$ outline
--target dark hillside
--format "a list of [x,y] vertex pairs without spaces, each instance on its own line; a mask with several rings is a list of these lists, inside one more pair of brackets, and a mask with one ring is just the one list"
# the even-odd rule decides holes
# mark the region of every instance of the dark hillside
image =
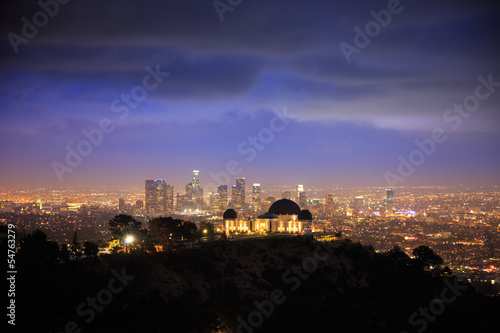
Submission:
[[[220,241],[202,244],[200,248],[180,250],[174,253],[132,253],[126,258],[124,254],[108,255],[99,260],[87,259],[62,263],[25,264],[19,277],[18,324],[36,328],[36,332],[107,332],[215,332],[219,331],[262,332],[307,332],[318,331],[341,332],[414,332],[425,327],[429,333],[453,327],[488,330],[500,308],[498,298],[489,298],[477,293],[470,287],[456,291],[462,295],[449,303],[429,303],[434,299],[440,299],[452,280],[424,270],[416,261],[395,253],[378,254],[370,248],[348,242],[341,242],[324,244],[298,238],[250,240],[236,242]],[[409,319],[412,314],[431,306],[428,320],[424,314],[417,314],[410,324]],[[445,296],[450,298],[454,294],[450,291]],[[435,317],[432,311],[440,312]]]

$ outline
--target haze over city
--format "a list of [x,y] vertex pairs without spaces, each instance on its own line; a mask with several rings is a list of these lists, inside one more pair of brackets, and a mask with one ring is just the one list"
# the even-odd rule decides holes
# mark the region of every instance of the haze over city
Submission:
[[[238,176],[270,186],[304,184],[311,186],[466,185],[499,185],[500,86],[498,5],[490,1],[400,1],[352,2],[312,1],[244,1],[228,10],[217,9],[211,1],[140,2],[136,1],[73,1],[59,5],[58,11],[44,22],[41,15],[34,31],[25,26],[43,9],[35,0],[4,4],[0,70],[0,153],[0,183],[4,186],[52,186],[99,185],[142,186],[144,179],[164,178],[179,189],[194,169],[202,170],[201,185],[216,181],[208,174],[227,170],[228,163],[237,162],[240,172],[232,176],[229,185]],[[431,140],[434,129],[443,129],[433,149],[414,156],[419,162],[414,171],[395,184],[388,184],[386,171],[399,176],[400,156],[408,161],[414,151],[421,150],[414,140]],[[84,154],[68,163],[68,152],[79,150]],[[273,122],[277,112],[290,116]],[[454,105],[465,104],[461,112]]]

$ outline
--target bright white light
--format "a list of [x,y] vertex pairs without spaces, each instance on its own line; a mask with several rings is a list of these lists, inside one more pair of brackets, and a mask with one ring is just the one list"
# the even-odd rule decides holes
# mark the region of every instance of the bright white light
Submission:
[[133,236],[127,236],[125,239],[125,243],[129,244],[134,241],[134,240]]

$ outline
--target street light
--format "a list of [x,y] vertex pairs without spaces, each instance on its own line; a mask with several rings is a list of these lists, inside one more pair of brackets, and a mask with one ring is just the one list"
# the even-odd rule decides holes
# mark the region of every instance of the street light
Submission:
[[126,237],[124,241],[125,241],[126,249],[126,255],[128,252],[128,244],[133,242],[134,240],[133,236],[129,236],[131,235],[127,236]]

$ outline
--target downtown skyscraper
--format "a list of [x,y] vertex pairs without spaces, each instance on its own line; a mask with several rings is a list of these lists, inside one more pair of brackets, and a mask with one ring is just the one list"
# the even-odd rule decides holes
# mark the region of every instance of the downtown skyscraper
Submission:
[[146,212],[153,215],[167,210],[167,185],[164,179],[158,179],[154,180],[145,180],[145,192]]
[[389,216],[394,213],[394,198],[395,196],[394,189],[390,188],[388,188],[384,191],[386,191],[385,206],[385,210],[386,216]]
[[244,209],[245,205],[245,178],[243,177],[240,177],[236,178],[236,184],[232,186],[232,197],[231,199],[233,208],[236,209]]
[[191,185],[192,183],[192,200],[195,202],[198,209],[203,209],[203,187],[202,189],[200,185],[199,174],[199,170],[193,170],[193,179]]
[[166,187],[166,207],[165,207],[167,211],[173,211],[174,209],[174,186],[169,184],[167,184]]
[[227,209],[228,203],[228,190],[227,185],[218,185],[217,193],[219,194],[219,198],[218,196],[219,202],[219,208],[221,211],[225,211]]
[[304,185],[300,184],[301,185],[297,185],[296,190],[296,199],[298,204],[302,209],[306,209],[307,203],[307,197],[304,189]]
[[260,211],[261,209],[261,188],[259,183],[254,183],[253,185],[252,198],[253,210],[256,211]]
[[325,196],[324,205],[324,213],[327,214],[332,214],[334,211],[335,207],[334,194],[330,193]]
[[300,194],[304,192],[304,185],[300,184],[298,185],[296,185],[296,199],[298,203],[300,196]]
[[199,174],[199,170],[193,170],[193,179],[192,183],[193,189],[199,189],[200,187]]

